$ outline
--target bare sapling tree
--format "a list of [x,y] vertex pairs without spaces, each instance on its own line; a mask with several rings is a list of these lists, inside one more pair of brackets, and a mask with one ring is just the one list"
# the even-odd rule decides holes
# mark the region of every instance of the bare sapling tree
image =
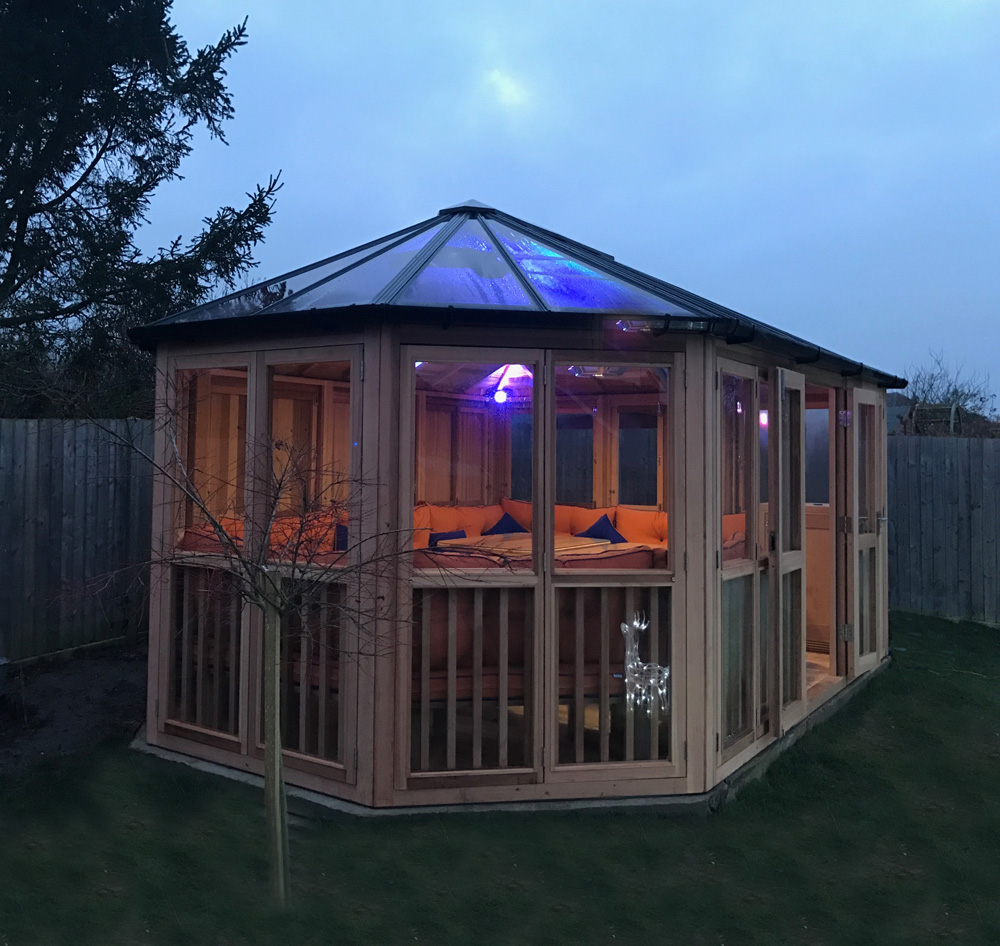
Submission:
[[[363,593],[363,585],[377,575],[391,574],[405,542],[400,534],[387,532],[362,538],[356,525],[364,488],[356,471],[339,467],[312,444],[274,438],[269,431],[250,440],[235,424],[226,434],[227,460],[218,441],[206,445],[195,427],[200,406],[204,422],[211,413],[197,400],[197,371],[176,383],[163,379],[166,392],[157,415],[161,448],[147,457],[155,475],[166,483],[173,538],[153,560],[159,564],[212,570],[220,589],[260,613],[262,628],[264,782],[271,889],[278,902],[285,905],[289,891],[289,853],[287,806],[283,766],[282,638],[309,633],[321,601],[325,614],[336,611],[340,653],[374,657],[395,639],[380,643],[376,627],[388,614],[382,600]],[[310,643],[322,649],[322,640]]]

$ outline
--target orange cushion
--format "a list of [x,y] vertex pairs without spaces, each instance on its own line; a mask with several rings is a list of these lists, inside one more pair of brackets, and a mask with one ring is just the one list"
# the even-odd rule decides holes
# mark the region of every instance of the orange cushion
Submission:
[[666,543],[668,534],[668,518],[665,512],[657,510],[646,510],[634,509],[618,505],[616,515],[616,529],[630,542],[651,545],[660,545]]
[[576,535],[587,530],[603,515],[607,515],[613,525],[615,520],[616,507],[591,508],[573,507],[570,534]]
[[414,526],[413,549],[428,548],[429,534],[431,531],[431,516],[430,507],[426,504],[421,504],[414,507]]
[[729,514],[723,516],[723,544],[731,542],[738,537],[745,537],[746,525],[746,519],[744,514]]
[[501,506],[503,511],[508,513],[523,527],[531,532],[532,518],[532,505],[530,502],[518,501],[506,498],[501,498]]
[[455,531],[460,528],[457,507],[432,504],[428,506],[430,514],[430,527],[432,532],[450,532]]
[[556,534],[573,535],[573,518],[578,508],[573,506],[556,504],[554,508],[554,517],[555,521],[554,530]]

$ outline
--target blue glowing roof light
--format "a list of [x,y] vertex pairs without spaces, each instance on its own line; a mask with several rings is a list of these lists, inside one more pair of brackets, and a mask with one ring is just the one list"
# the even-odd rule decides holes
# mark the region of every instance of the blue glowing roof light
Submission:
[[490,220],[488,225],[544,301],[552,310],[602,310],[610,312],[647,313],[663,313],[670,306],[664,300],[569,256],[551,246],[517,231],[494,220]]

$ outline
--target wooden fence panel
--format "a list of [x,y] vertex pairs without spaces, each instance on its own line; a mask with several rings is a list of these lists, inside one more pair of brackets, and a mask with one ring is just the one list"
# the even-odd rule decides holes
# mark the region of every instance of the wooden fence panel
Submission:
[[1000,440],[962,438],[893,436],[888,441],[888,463],[890,607],[994,624],[1000,622]]
[[152,422],[131,420],[89,421],[49,420],[0,420],[0,575],[0,655],[16,661],[85,645],[144,633],[151,516],[151,472],[148,462],[130,444],[149,455],[152,443]]

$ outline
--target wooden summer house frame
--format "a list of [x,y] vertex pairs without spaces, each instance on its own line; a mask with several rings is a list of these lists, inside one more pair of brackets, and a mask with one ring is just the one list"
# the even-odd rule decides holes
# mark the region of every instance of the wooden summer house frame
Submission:
[[[887,657],[884,390],[906,383],[622,265],[612,257],[474,201],[363,246],[135,331],[135,342],[156,351],[159,378],[147,737],[150,744],[260,774],[262,614],[238,593],[239,556],[264,557],[289,590],[282,621],[282,713],[287,782],[370,807],[695,794],[711,790]],[[620,626],[638,613],[647,624],[628,653]],[[637,667],[670,687],[662,695],[636,689]]]

